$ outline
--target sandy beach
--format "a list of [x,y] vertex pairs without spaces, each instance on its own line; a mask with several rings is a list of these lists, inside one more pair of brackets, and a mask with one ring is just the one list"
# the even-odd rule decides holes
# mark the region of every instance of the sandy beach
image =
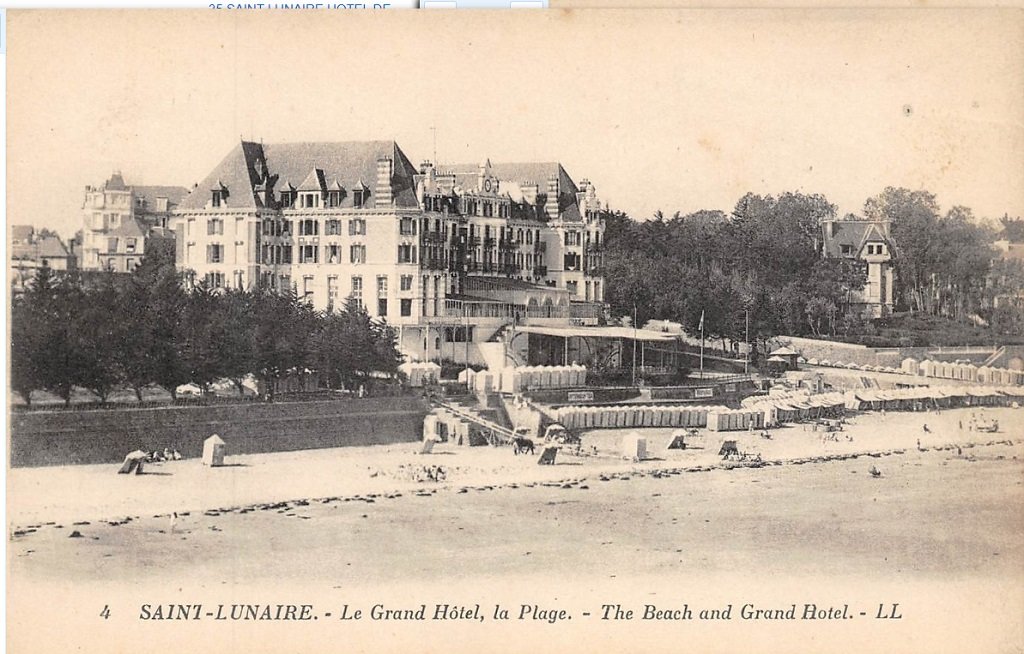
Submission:
[[[935,413],[859,414],[834,443],[796,425],[774,431],[771,441],[749,434],[702,434],[702,448],[666,451],[672,429],[646,430],[653,461],[622,460],[617,446],[626,430],[604,430],[583,435],[584,447],[598,449],[597,456],[560,457],[556,466],[537,466],[535,457],[514,457],[509,449],[437,447],[436,454],[420,456],[408,445],[231,457],[232,468],[207,469],[194,460],[149,467],[156,474],[133,477],[115,474],[116,465],[11,470],[9,581],[22,592],[19,609],[34,621],[47,588],[95,604],[107,593],[118,599],[118,611],[136,613],[141,602],[181,602],[197,592],[208,601],[263,597],[274,587],[274,602],[302,596],[330,606],[379,598],[418,603],[451,598],[494,603],[507,597],[538,598],[568,606],[577,616],[574,627],[545,635],[539,626],[518,634],[539,651],[566,651],[563,647],[635,642],[636,634],[610,626],[580,631],[582,610],[600,610],[600,596],[622,602],[676,601],[681,591],[690,602],[795,601],[810,587],[821,601],[859,602],[874,612],[880,601],[903,602],[921,619],[935,620],[929,652],[957,642],[938,616],[941,592],[971,620],[970,637],[1018,643],[1024,600],[1019,584],[1024,555],[1018,527],[1024,511],[1024,424],[1014,409],[961,409]],[[722,438],[737,438],[740,450],[762,454],[764,468],[727,467],[716,454]],[[726,647],[743,633],[702,629],[689,634],[708,651]],[[431,633],[429,624],[393,629],[395,651]],[[976,433],[966,429],[972,412],[1000,420],[1000,433]],[[442,465],[449,474],[445,482],[413,482],[412,469]],[[672,651],[671,640],[652,639],[666,626],[652,625],[650,651]],[[837,645],[855,633],[838,629],[818,637]],[[474,633],[447,629],[444,637],[460,634],[473,643]],[[789,637],[778,633],[769,652]],[[869,638],[859,649],[878,652]],[[878,479],[867,473],[872,465],[883,471]]]

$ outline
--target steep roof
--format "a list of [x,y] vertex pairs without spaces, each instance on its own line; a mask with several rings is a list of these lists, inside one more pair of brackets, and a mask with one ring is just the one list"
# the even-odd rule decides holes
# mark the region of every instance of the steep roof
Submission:
[[37,240],[37,251],[39,257],[53,258],[68,257],[70,256],[68,249],[59,237],[53,236],[47,236]]
[[11,239],[14,241],[27,241],[31,240],[34,234],[34,228],[29,225],[11,225]]
[[[502,181],[528,185],[537,184],[539,193],[546,193],[548,180],[552,176],[556,176],[559,181],[560,194],[574,194],[578,192],[578,187],[561,164],[557,162],[521,162],[519,163],[492,163],[490,167],[492,175]],[[480,168],[480,164],[445,164],[436,166],[438,174],[454,173],[457,179],[465,179],[470,175],[478,175]]]
[[155,211],[157,204],[157,198],[167,198],[170,210],[180,203],[189,193],[188,188],[177,186],[136,186],[132,185],[131,189],[137,198],[142,198],[148,211]]
[[[867,240],[887,241],[884,232],[877,222],[864,220],[838,220],[824,223],[822,227],[824,240],[824,254],[829,257],[847,256],[842,253],[842,245],[850,246],[850,254],[854,256],[858,255],[861,248]],[[834,232],[830,237],[828,229],[830,224],[834,226]]]
[[[359,180],[364,180],[372,190],[377,178],[377,159],[388,157],[394,162],[392,183],[395,206],[401,208],[417,208],[413,179],[416,169],[394,141],[282,143],[274,144],[262,144],[243,141],[231,151],[181,204],[180,209],[201,209],[210,201],[210,191],[217,187],[218,181],[229,190],[228,197],[221,205],[231,208],[254,209],[264,206],[253,189],[266,180],[273,185],[279,180],[286,180],[292,184],[308,178],[313,170],[322,171],[317,175],[322,179],[334,179],[347,188],[355,188]],[[346,197],[341,206],[352,207],[352,197]],[[368,206],[376,206],[373,192]]]
[[106,190],[123,191],[128,189],[120,172],[114,172],[109,179],[105,182],[104,187]]
[[144,237],[147,231],[141,226],[137,220],[132,219],[124,221],[118,228],[109,231],[108,234],[112,236],[125,237]]

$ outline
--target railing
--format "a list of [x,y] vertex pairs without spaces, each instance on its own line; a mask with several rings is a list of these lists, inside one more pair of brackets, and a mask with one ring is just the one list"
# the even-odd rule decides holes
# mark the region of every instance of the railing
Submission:
[[575,318],[600,318],[604,313],[604,306],[602,303],[590,302],[572,302],[570,305],[570,317]]
[[485,249],[493,249],[496,244],[495,238],[491,237],[487,237],[483,239],[483,245]]
[[538,319],[569,318],[569,308],[564,305],[551,305],[527,306],[515,303],[468,300],[445,299],[443,309],[443,316],[450,318],[495,318],[509,321],[534,318]]

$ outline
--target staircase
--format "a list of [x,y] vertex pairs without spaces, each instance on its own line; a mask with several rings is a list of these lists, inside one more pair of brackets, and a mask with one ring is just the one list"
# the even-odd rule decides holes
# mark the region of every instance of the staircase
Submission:
[[981,367],[991,367],[1005,355],[1007,350],[1006,346],[1001,346],[981,364]]
[[483,416],[474,408],[452,402],[437,400],[435,404],[464,420],[476,426],[486,434],[489,442],[493,445],[507,444],[516,436],[513,430]]

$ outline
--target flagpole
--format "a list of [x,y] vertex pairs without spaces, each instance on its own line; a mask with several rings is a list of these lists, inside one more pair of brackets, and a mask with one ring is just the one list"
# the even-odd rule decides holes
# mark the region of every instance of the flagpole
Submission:
[[636,347],[637,325],[636,327],[637,309],[635,301],[633,305],[634,310],[633,317],[633,329],[632,360],[632,385],[636,387]]
[[745,312],[745,339],[746,343],[745,360],[745,374],[749,374],[750,345],[749,332],[749,308]]
[[700,329],[700,379],[703,379],[704,363],[704,322],[705,314],[703,308],[702,311],[699,325]]

